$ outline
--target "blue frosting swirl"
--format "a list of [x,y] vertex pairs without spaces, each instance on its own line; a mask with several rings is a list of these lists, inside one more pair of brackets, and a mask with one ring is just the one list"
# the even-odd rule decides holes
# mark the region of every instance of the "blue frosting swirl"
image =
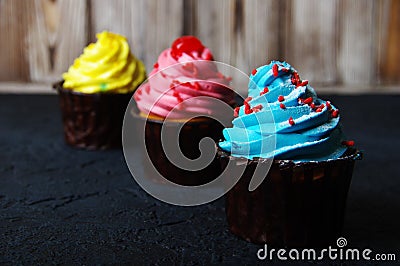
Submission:
[[296,70],[286,62],[272,61],[269,65],[265,65],[253,70],[248,87],[248,93],[249,97],[245,100],[244,105],[235,109],[235,117],[232,128],[224,128],[223,133],[225,141],[219,143],[220,148],[228,152],[233,156],[251,159],[258,157],[264,158],[289,159],[296,161],[318,161],[338,158],[344,153],[347,147],[342,145],[344,138],[339,121],[340,120],[339,111],[329,102],[318,98],[314,90],[306,80],[301,80]]

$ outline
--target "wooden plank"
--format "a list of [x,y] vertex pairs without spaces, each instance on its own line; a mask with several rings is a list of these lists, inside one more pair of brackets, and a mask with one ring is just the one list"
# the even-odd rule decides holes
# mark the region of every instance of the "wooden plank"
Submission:
[[183,32],[183,0],[164,0],[162,1],[156,0],[145,1],[143,23],[141,31],[145,38],[143,44],[145,48],[144,55],[144,59],[148,70],[151,70],[159,55],[163,50],[171,46],[172,42],[177,38],[181,36]]
[[142,60],[144,59],[145,49],[143,31],[144,30],[143,19],[145,18],[144,5],[145,0],[122,0],[118,1],[100,0],[91,0],[91,22],[90,20],[91,27],[91,32],[90,37],[91,41],[96,41],[95,34],[105,30],[121,34],[127,37],[130,46],[133,54]]
[[377,45],[379,49],[378,54],[378,79],[380,83],[387,84],[400,84],[400,51],[399,47],[400,39],[400,1],[393,0],[391,1],[387,0],[385,1],[379,1],[379,20],[377,24],[378,38],[379,43]]
[[[268,63],[272,60],[279,59],[281,50],[279,36],[279,11],[278,13],[280,2],[276,1],[256,0],[248,1],[238,0],[234,1],[232,37],[231,42],[231,58],[230,63],[248,75],[249,75],[254,68]],[[243,76],[235,74],[232,78],[242,84],[239,88],[241,94],[246,95],[248,80],[243,80]]]
[[28,19],[28,33],[26,37],[26,41],[29,67],[31,80],[41,82],[53,82],[60,79],[62,73],[66,71],[76,57],[80,55],[87,42],[87,26],[86,5],[86,1],[50,0],[35,0],[33,1],[26,1],[29,10]]
[[162,1],[152,0],[122,0],[118,1],[102,0],[92,0],[91,3],[92,16],[91,20],[92,30],[92,39],[94,39],[94,34],[105,30],[109,30],[126,36],[132,49],[132,51],[139,59],[143,60],[149,72],[152,69],[153,65],[161,51],[169,47],[175,38],[179,37],[182,33],[183,29],[183,4],[182,0],[166,0]]
[[195,35],[202,41],[205,46],[209,47],[213,54],[215,60],[232,66],[237,68],[245,74],[238,72],[228,67],[219,66],[219,70],[225,75],[232,77],[232,88],[242,95],[246,97],[248,80],[247,76],[254,66],[249,66],[249,60],[243,59],[247,53],[248,48],[244,42],[240,42],[245,38],[246,31],[245,22],[246,17],[245,10],[245,2],[241,0],[222,0],[218,1],[208,0],[204,1],[194,1],[192,14],[194,17],[194,21],[191,34]]
[[234,1],[230,0],[221,0],[217,1],[211,0],[204,0],[202,1],[194,1],[192,14],[194,15],[196,21],[195,26],[189,34],[194,34],[202,41],[205,46],[209,47],[213,54],[215,60],[227,63],[231,63],[232,55],[231,57],[232,48],[231,50],[232,41],[232,30],[231,30],[233,18],[233,5]]
[[0,81],[9,80],[29,80],[29,72],[25,50],[24,39],[27,29],[25,26],[27,24],[26,15],[29,11],[26,7],[26,1],[0,0],[0,34],[1,38],[0,61]]
[[338,68],[339,80],[345,84],[374,84],[376,81],[375,67],[377,54],[374,48],[374,40],[375,36],[374,25],[376,21],[376,14],[374,11],[375,1],[363,1],[341,0],[340,5],[340,11],[341,17],[339,27],[340,40],[338,47]]
[[[234,22],[233,37],[232,41],[233,45],[231,54],[234,55],[231,62],[235,64],[240,69],[249,75],[253,68],[269,63],[269,61],[279,59],[280,55],[279,36],[280,29],[279,24],[279,2],[271,0],[250,0],[245,1],[236,1],[236,8],[234,14]],[[239,7],[237,5],[242,2]],[[241,12],[239,8],[243,8]]]
[[294,67],[298,70],[302,78],[309,80],[312,85],[327,84],[334,84],[337,78],[336,65],[336,51],[337,37],[336,33],[337,25],[337,20],[338,0],[292,0],[288,2],[287,15],[280,19],[288,17],[287,31],[284,42],[285,49],[283,58]]

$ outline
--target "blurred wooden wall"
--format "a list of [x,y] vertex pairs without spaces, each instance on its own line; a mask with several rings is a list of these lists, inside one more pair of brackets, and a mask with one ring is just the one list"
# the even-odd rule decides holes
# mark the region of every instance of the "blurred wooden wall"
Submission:
[[19,81],[49,83],[60,79],[62,74],[90,41],[95,41],[95,33],[104,30],[109,30],[128,36],[133,52],[146,63],[147,69],[150,70],[159,53],[170,45],[173,40],[183,34],[197,35],[213,52],[216,60],[231,64],[248,73],[255,67],[274,59],[286,60],[299,70],[302,77],[320,86],[352,86],[361,91],[366,88],[379,90],[380,85],[400,85],[400,0],[279,0],[104,0],[0,0],[0,81]]

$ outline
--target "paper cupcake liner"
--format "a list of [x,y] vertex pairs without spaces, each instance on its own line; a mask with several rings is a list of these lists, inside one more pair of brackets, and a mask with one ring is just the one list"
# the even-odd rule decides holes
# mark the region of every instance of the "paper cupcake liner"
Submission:
[[[274,160],[266,177],[259,187],[252,192],[248,191],[249,184],[258,163],[267,163],[266,160],[260,159],[248,160],[245,171],[239,181],[226,195],[226,214],[230,231],[236,235],[248,241],[260,244],[265,243],[275,246],[284,247],[326,247],[334,242],[341,235],[345,211],[346,200],[354,165],[355,159],[361,159],[362,155],[358,150],[350,149],[340,159],[318,162],[296,163],[286,160]],[[219,149],[218,154],[222,168],[225,168],[229,161],[238,159]]]
[[64,133],[66,143],[74,147],[92,150],[119,148],[122,146],[122,124],[126,108],[134,92],[125,94],[101,93],[87,94],[76,92],[63,88],[63,81],[53,85],[53,88],[56,89],[59,95],[62,117]]
[[179,146],[184,156],[190,159],[195,159],[200,156],[199,143],[204,137],[209,137],[216,141],[222,138],[222,130],[224,127],[218,122],[212,119],[206,117],[195,120],[191,120],[185,123],[181,122],[168,122],[168,125],[163,127],[164,120],[148,119],[139,115],[136,109],[136,116],[137,127],[140,132],[144,132],[144,136],[147,154],[151,160],[151,164],[147,163],[149,161],[144,159],[144,173],[147,178],[152,178],[152,175],[156,174],[154,168],[165,178],[174,183],[187,186],[192,186],[205,184],[215,179],[221,172],[220,164],[216,157],[209,165],[202,169],[197,171],[189,171],[176,166],[168,159],[162,146],[161,132],[162,128],[167,139],[173,141],[177,138],[176,134],[179,127],[182,127],[179,133]]

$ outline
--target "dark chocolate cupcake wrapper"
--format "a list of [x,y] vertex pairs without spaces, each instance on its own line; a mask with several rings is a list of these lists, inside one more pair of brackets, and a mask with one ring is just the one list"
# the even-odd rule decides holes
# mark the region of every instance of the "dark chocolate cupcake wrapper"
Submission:
[[[248,161],[245,171],[239,181],[226,195],[226,214],[230,231],[236,235],[248,241],[260,244],[264,243],[280,247],[323,247],[335,243],[336,239],[341,236],[348,190],[350,185],[355,159],[362,159],[362,153],[354,149],[350,149],[340,159],[317,162],[295,163],[289,160],[274,160],[266,177],[256,190],[249,192],[248,187],[258,163],[268,163],[267,160],[259,158]],[[239,160],[243,163],[243,158],[236,158],[219,149],[218,154],[223,170],[230,160]]]
[[133,93],[122,94],[112,93],[102,93],[86,94],[66,89],[63,88],[63,81],[53,85],[53,88],[57,90],[59,97],[63,123],[64,135],[66,143],[73,147],[91,150],[97,150],[115,148],[120,148],[122,145],[122,128],[123,120],[126,108],[129,102],[132,97]]
[[156,174],[154,168],[165,178],[174,183],[187,186],[192,186],[205,184],[215,179],[222,172],[219,161],[215,158],[207,167],[197,171],[191,171],[179,168],[172,163],[167,157],[162,146],[161,133],[162,127],[166,138],[172,140],[176,139],[177,128],[182,127],[179,133],[179,146],[184,156],[190,159],[195,159],[200,156],[199,143],[204,137],[209,137],[216,141],[222,138],[222,129],[224,128],[218,121],[208,118],[202,118],[200,121],[196,120],[191,120],[185,123],[181,122],[168,122],[168,126],[163,126],[164,120],[147,119],[139,115],[137,108],[135,117],[137,123],[138,133],[143,132],[144,128],[144,135],[146,151],[151,161],[150,165],[144,158],[144,173],[146,177],[152,179],[152,176]]

